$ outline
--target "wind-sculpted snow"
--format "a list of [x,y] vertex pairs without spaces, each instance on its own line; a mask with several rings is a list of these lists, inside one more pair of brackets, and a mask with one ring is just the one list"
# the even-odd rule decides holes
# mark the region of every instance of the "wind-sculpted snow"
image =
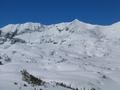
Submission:
[[[39,23],[10,24],[0,29],[0,90],[120,90],[120,72],[119,74],[120,68],[120,22],[111,25],[105,26],[88,24],[80,21],[76,19],[71,22],[66,22],[57,24],[47,25],[43,25]],[[21,72],[19,72],[25,70],[31,75],[33,75],[37,83],[41,83],[36,79],[39,78],[48,84],[41,86],[31,85],[23,80]]]

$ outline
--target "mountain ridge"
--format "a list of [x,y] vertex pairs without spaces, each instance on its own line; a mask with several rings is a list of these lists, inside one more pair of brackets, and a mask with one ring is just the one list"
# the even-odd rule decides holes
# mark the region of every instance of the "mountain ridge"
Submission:
[[[120,24],[120,22],[116,22],[112,24],[106,25],[92,24],[81,21],[77,19],[72,20],[74,21],[64,22],[58,23],[56,24],[66,23],[75,23],[84,24],[93,25],[97,26],[95,25],[100,26],[105,26],[118,25]],[[39,25],[37,26],[43,25],[47,26],[51,25],[55,25],[55,24],[51,24],[47,25],[36,22],[24,22],[26,23],[18,24],[9,24],[4,26],[0,28],[1,29],[5,27],[7,27],[12,26],[10,27],[18,25],[24,25],[28,24],[31,25],[29,24],[33,25],[31,24],[35,25]]]

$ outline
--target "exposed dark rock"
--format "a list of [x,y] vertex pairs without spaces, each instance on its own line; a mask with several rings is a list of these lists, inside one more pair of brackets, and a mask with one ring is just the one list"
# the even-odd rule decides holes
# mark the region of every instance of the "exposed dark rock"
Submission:
[[13,83],[16,85],[18,85],[18,83],[16,82]]
[[66,85],[66,84],[62,82],[60,83],[61,82],[56,82],[56,85],[59,86],[66,88],[73,90],[78,90],[78,88],[74,88],[70,86],[72,85]]
[[97,90],[95,88],[91,88],[91,90]]
[[53,44],[58,44],[58,42],[53,42]]
[[26,43],[26,41],[18,38],[14,38],[12,39],[11,40],[11,44],[20,43]]
[[4,61],[7,62],[11,62],[11,58],[7,56],[5,56]]
[[5,54],[1,55],[0,56],[0,65],[4,65],[2,64],[7,63],[11,62],[11,58]]
[[2,32],[0,29],[0,37]]
[[27,87],[27,84],[22,85],[25,87]]
[[19,30],[14,31],[16,32],[10,32],[5,35],[5,38],[12,39],[16,34],[17,36],[17,31]]
[[28,84],[41,86],[45,84],[45,81],[42,80],[30,74],[25,70],[23,70],[21,71],[22,75],[22,80],[27,82]]
[[3,65],[2,61],[0,61],[0,65]]
[[4,44],[4,43],[7,39],[4,37],[0,37],[0,44]]

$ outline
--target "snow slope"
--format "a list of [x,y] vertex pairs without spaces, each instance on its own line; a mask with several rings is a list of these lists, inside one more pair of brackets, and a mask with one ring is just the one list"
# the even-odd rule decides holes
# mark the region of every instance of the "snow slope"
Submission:
[[[74,88],[78,88],[78,90],[120,90],[120,33],[120,22],[111,25],[105,26],[97,25],[93,25],[79,21],[76,19],[71,22],[66,22],[57,24],[47,25],[43,25],[39,23],[32,23],[32,22],[21,24],[11,24],[4,27],[0,29],[0,90],[40,90],[40,88],[43,90],[70,90],[70,88],[55,85],[55,82],[63,83]],[[33,86],[22,80],[22,75],[20,71],[26,69],[28,72],[36,77],[41,79],[49,83],[46,87],[44,86]],[[24,86],[25,83],[28,86]]]

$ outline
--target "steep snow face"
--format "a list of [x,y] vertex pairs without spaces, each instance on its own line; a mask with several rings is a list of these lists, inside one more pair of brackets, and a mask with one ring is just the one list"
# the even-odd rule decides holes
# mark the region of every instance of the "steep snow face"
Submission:
[[[107,26],[94,25],[82,22],[76,19],[71,22],[66,22],[57,24],[47,25],[43,25],[39,23],[10,24],[0,29],[0,82],[0,90],[33,90],[35,88],[39,90],[41,88],[44,90],[74,90],[70,88],[78,88],[78,90],[120,90],[120,72],[119,74],[120,68],[120,60],[119,62],[120,54],[120,22]],[[36,77],[39,77],[46,82],[48,82],[47,86],[33,86],[22,80],[22,74],[19,72],[24,69],[28,71],[28,72]],[[62,86],[56,86],[55,82],[63,82]]]

